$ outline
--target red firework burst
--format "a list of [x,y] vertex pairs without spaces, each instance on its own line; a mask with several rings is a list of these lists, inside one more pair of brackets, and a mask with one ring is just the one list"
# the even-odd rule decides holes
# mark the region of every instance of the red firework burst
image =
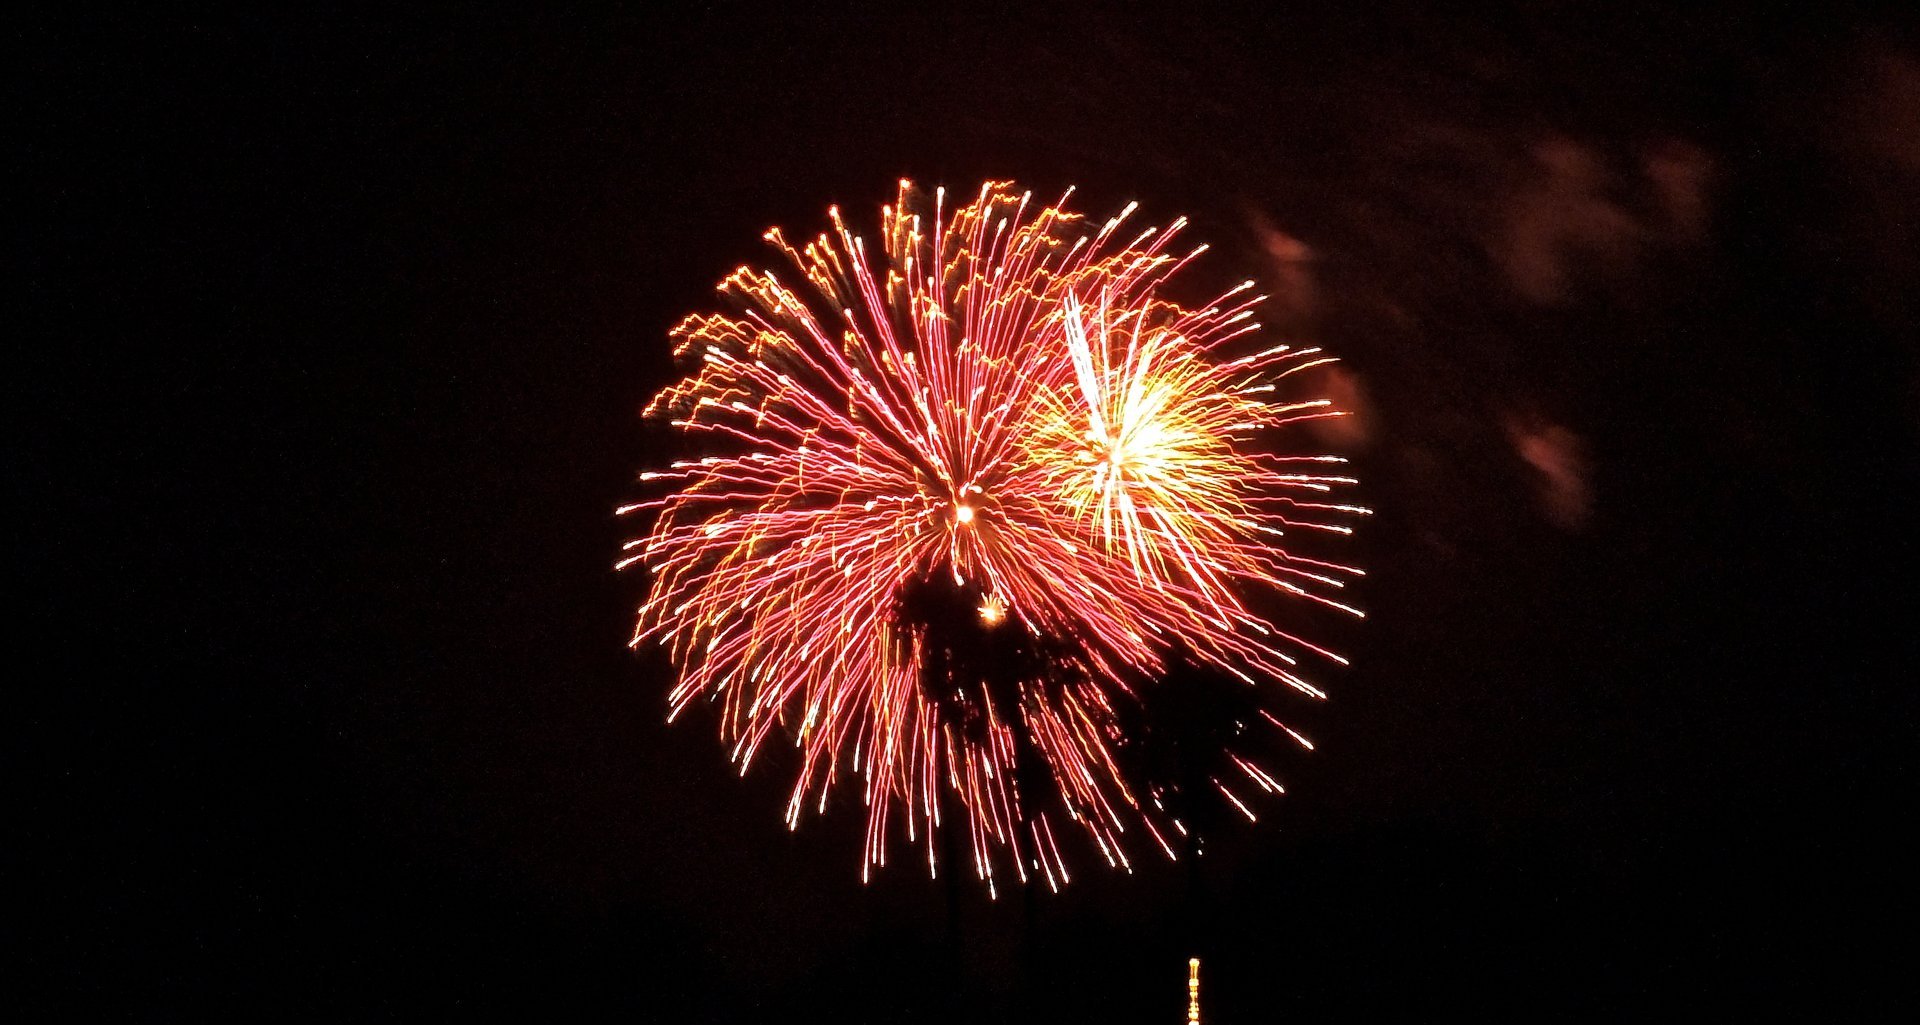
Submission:
[[[1274,431],[1296,421],[1341,414],[1325,401],[1273,402],[1278,378],[1330,361],[1316,350],[1256,344],[1252,281],[1194,308],[1167,299],[1164,287],[1206,248],[1171,252],[1184,223],[1124,231],[1132,207],[1095,226],[1058,203],[1037,209],[1005,183],[990,183],[957,209],[902,182],[896,203],[883,207],[880,258],[831,211],[832,230],[797,248],[774,229],[766,236],[789,260],[792,276],[741,267],[719,285],[734,312],[690,316],[672,332],[690,372],[648,406],[693,439],[702,455],[641,476],[665,484],[664,496],[625,508],[655,514],[620,564],[644,563],[653,579],[632,644],[661,643],[681,675],[669,698],[673,717],[703,699],[718,705],[723,735],[743,773],[771,738],[791,739],[801,763],[786,815],[791,826],[847,776],[857,779],[867,810],[866,866],[884,865],[892,832],[923,843],[934,867],[937,831],[960,819],[977,873],[991,885],[1002,853],[1023,881],[1036,869],[1055,887],[1068,877],[1057,834],[1070,822],[1088,832],[1111,865],[1128,864],[1127,828],[1137,823],[1171,857],[1170,830],[1187,830],[1121,768],[1127,715],[1142,682],[1164,672],[1172,650],[1259,689],[1274,680],[1319,697],[1297,668],[1302,654],[1338,657],[1280,628],[1247,601],[1272,591],[1359,614],[1329,596],[1360,571],[1287,552],[1291,531],[1349,532],[1340,520],[1366,510],[1329,500],[1346,478],[1332,456],[1275,454]],[[1227,753],[1238,779],[1277,793],[1272,776],[1239,753]],[[1213,778],[1222,795],[1252,817],[1233,780]]]

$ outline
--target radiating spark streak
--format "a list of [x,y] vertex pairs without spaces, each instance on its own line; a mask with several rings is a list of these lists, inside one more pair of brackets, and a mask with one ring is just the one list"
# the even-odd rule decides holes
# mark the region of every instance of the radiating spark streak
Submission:
[[1216,779],[1214,783],[1215,788],[1239,811],[1251,822],[1257,821],[1256,816],[1234,793]]
[[1270,713],[1263,709],[1259,712],[1268,722],[1286,733],[1296,742],[1304,748],[1310,751],[1316,746],[1307,738],[1290,727],[1281,722]]
[[[660,646],[680,673],[668,697],[670,722],[698,700],[713,703],[732,759],[743,774],[777,729],[793,740],[800,766],[784,816],[791,829],[843,779],[860,788],[866,824],[862,876],[884,865],[896,823],[938,874],[935,833],[957,827],[975,872],[996,894],[996,861],[1057,888],[1071,878],[1053,823],[1062,817],[1087,831],[1109,864],[1130,868],[1123,839],[1134,822],[1171,858],[1166,828],[1186,837],[1188,827],[1142,797],[1122,768],[1117,708],[1136,702],[1134,684],[1161,674],[1175,639],[1198,661],[1248,683],[1324,696],[1295,670],[1304,655],[1346,661],[1269,620],[1269,599],[1298,599],[1358,616],[1359,609],[1328,597],[1361,571],[1282,548],[1296,529],[1343,535],[1364,507],[1321,500],[1355,480],[1321,468],[1339,457],[1271,451],[1297,422],[1342,414],[1323,399],[1273,401],[1279,381],[1331,360],[1319,348],[1257,343],[1255,283],[1245,280],[1198,307],[1180,306],[1166,292],[1206,247],[1176,248],[1186,220],[1122,231],[1136,205],[1095,226],[1067,209],[991,181],[964,203],[937,189],[929,201],[903,180],[873,248],[831,207],[828,230],[804,242],[771,228],[764,237],[788,262],[782,271],[738,267],[717,287],[734,312],[689,315],[671,333],[688,375],[657,394],[646,411],[680,431],[701,454],[640,475],[661,495],[617,510],[651,517],[645,535],[624,545],[617,567],[642,566],[652,581],[630,643]],[[975,597],[976,629],[1045,646],[1045,663],[998,698],[989,687],[969,697],[964,729],[928,690],[929,641],[899,617],[905,587],[943,579]],[[1258,786],[1281,789],[1262,768],[1230,756]],[[1250,820],[1253,814],[1217,778],[1213,785]]]
[[1230,759],[1261,787],[1264,791],[1275,794],[1284,793],[1284,787],[1269,774],[1259,767],[1236,754],[1229,754]]

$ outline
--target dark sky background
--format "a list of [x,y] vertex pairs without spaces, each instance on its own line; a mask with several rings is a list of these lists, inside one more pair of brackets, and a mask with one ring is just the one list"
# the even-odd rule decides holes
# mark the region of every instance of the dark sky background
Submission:
[[[1870,9],[1834,8],[1818,24],[1669,6],[1628,13],[1529,3],[1469,16],[1286,3],[1125,19],[1074,4],[968,15],[794,5],[775,15],[718,4],[586,19],[149,13],[31,20],[8,31],[24,81],[15,257],[16,481],[24,745],[22,998],[71,1019],[1174,1022],[1184,1014],[1184,958],[1204,957],[1207,1021],[1664,1018],[1897,1009],[1912,997],[1915,485],[1920,482],[1920,48],[1910,22]],[[1375,515],[1354,543],[1367,622],[1323,627],[1355,666],[1318,675],[1332,699],[1298,712],[1320,749],[1280,763],[1290,793],[1254,826],[1225,830],[1197,869],[1147,860],[1132,877],[1084,869],[1062,895],[953,889],[903,865],[862,887],[852,807],[785,831],[781,766],[735,779],[708,718],[663,725],[667,666],[624,645],[645,581],[610,571],[629,526],[611,516],[660,449],[637,409],[671,374],[665,331],[738,263],[767,260],[761,230],[816,231],[830,202],[869,227],[900,176],[970,192],[984,176],[1013,178],[1100,215],[1138,199],[1149,222],[1188,214],[1220,281],[1250,273],[1275,294],[1267,321],[1344,357],[1327,384],[1361,414],[1322,443],[1353,455]]]

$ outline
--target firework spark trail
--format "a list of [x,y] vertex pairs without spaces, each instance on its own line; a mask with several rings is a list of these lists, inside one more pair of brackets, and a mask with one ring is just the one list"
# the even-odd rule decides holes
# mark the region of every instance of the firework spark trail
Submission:
[[[1175,638],[1198,660],[1255,685],[1271,678],[1318,697],[1297,667],[1301,651],[1339,658],[1278,628],[1246,603],[1248,593],[1271,590],[1354,613],[1327,595],[1358,570],[1289,554],[1278,543],[1293,528],[1347,532],[1340,520],[1366,510],[1326,500],[1345,484],[1334,457],[1273,455],[1251,443],[1294,421],[1340,414],[1322,401],[1270,404],[1279,377],[1327,361],[1314,349],[1233,353],[1258,327],[1251,281],[1194,310],[1163,299],[1159,290],[1206,247],[1170,256],[1184,220],[1118,241],[1132,206],[1094,229],[1061,202],[1030,212],[1030,197],[993,182],[956,209],[939,189],[928,212],[905,181],[894,204],[883,208],[880,262],[832,209],[832,230],[796,248],[776,229],[766,234],[805,285],[790,287],[778,272],[739,268],[719,285],[738,313],[688,316],[674,331],[676,358],[695,366],[648,406],[708,453],[641,476],[665,484],[665,496],[625,508],[653,513],[651,528],[619,564],[644,563],[654,580],[631,643],[661,643],[682,676],[670,694],[671,719],[700,699],[713,702],[741,773],[782,726],[801,753],[787,816],[790,827],[848,771],[859,775],[867,811],[866,866],[884,865],[894,811],[935,867],[933,833],[958,809],[976,871],[992,885],[996,850],[1055,885],[1069,877],[1054,834],[1061,815],[1088,831],[1110,864],[1126,865],[1122,833],[1137,820],[1170,855],[1154,802],[1144,802],[1119,767],[1116,703],[1134,701],[1134,683],[1161,673]],[[982,627],[1051,642],[1045,667],[997,702],[990,688],[966,698],[971,718],[958,724],[924,682],[934,642],[901,620],[902,595],[917,582],[939,578],[979,595]],[[1022,750],[1036,752],[1050,778],[1043,794],[1020,768]],[[1266,772],[1233,754],[1245,777],[1278,790]],[[1244,803],[1216,779],[1218,789],[1251,819]]]

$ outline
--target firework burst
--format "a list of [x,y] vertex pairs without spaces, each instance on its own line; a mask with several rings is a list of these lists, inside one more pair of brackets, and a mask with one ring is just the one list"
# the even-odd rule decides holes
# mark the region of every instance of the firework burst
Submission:
[[[768,231],[791,270],[738,269],[719,285],[733,312],[690,316],[672,332],[688,376],[659,393],[647,410],[687,435],[700,455],[641,476],[664,487],[662,497],[624,508],[653,515],[620,564],[644,563],[653,580],[632,644],[661,644],[679,671],[670,716],[709,701],[742,774],[771,741],[790,740],[799,762],[786,819],[825,805],[843,776],[865,799],[865,867],[885,865],[891,838],[921,843],[935,869],[941,829],[963,829],[974,870],[991,886],[999,863],[1057,886],[1068,878],[1060,834],[1084,830],[1111,865],[1127,866],[1135,827],[1171,857],[1186,827],[1123,767],[1129,709],[1174,653],[1261,689],[1276,681],[1319,697],[1298,667],[1303,655],[1339,658],[1279,628],[1248,600],[1271,592],[1355,612],[1331,597],[1358,570],[1289,553],[1285,540],[1297,531],[1349,532],[1342,520],[1365,511],[1330,498],[1351,481],[1329,456],[1276,454],[1277,428],[1338,413],[1325,400],[1274,402],[1278,379],[1327,361],[1316,350],[1257,344],[1251,281],[1197,307],[1175,304],[1164,287],[1206,247],[1173,253],[1183,222],[1128,231],[1132,207],[1099,225],[994,182],[957,207],[902,182],[896,203],[883,207],[878,260],[832,209],[831,230],[800,246]],[[1279,791],[1264,768],[1229,750],[1231,770],[1210,781],[1251,818],[1241,786]]]

